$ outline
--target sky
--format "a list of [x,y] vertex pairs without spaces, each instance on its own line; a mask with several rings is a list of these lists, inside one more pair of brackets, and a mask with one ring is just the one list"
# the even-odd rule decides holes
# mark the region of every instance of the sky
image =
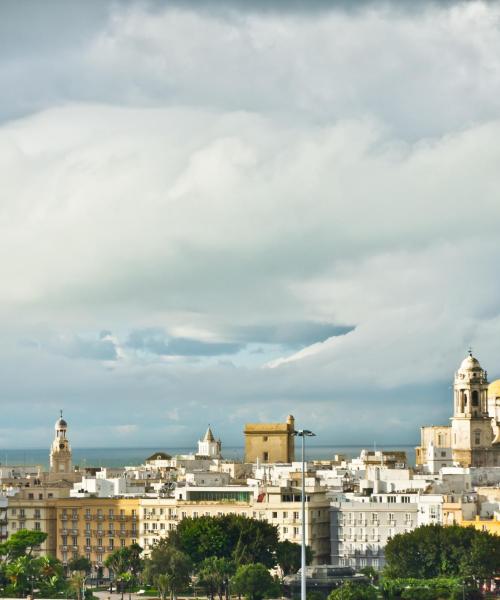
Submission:
[[293,413],[298,427],[314,430],[318,445],[418,443],[420,425],[448,423],[453,375],[470,345],[492,380],[500,376],[500,3],[486,2],[265,0],[136,1],[6,0],[0,4],[0,393],[1,403],[0,448],[49,447],[59,410],[63,408],[73,446],[194,446],[209,424],[226,446],[242,445],[245,422],[281,421]]

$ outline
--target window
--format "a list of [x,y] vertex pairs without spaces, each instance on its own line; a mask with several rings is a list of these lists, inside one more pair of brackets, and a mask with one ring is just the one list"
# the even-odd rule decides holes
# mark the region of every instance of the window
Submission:
[[283,527],[283,534],[287,534],[288,533],[288,529],[287,527]]
[[275,519],[278,517],[278,513],[276,512],[272,512],[272,518]]
[[474,441],[475,445],[480,445],[481,441],[481,432],[479,431],[475,431],[474,434]]
[[72,536],[72,542],[73,546],[77,546],[78,544],[78,540],[77,536]]
[[263,436],[263,442],[267,442],[268,440],[268,436]]
[[445,451],[441,451],[441,457],[446,457],[446,453]]
[[34,495],[33,493],[29,493],[28,495],[28,499],[34,499]]
[[297,511],[293,512],[293,519],[299,519],[299,513],[300,512]]
[[41,526],[40,522],[35,522],[35,530],[37,531],[41,531]]
[[88,537],[86,539],[86,547],[90,547],[91,545],[91,539],[92,538]]
[[264,452],[263,455],[263,460],[264,462],[268,462],[269,458],[269,454],[268,452]]
[[35,509],[34,514],[34,518],[36,519],[40,519],[41,517],[40,509]]
[[283,517],[285,520],[288,516],[288,514],[285,510],[283,513]]
[[125,539],[121,539],[120,541],[120,545],[122,548],[125,547],[125,541],[126,541]]
[[479,397],[477,389],[472,391],[471,402],[472,406],[476,407],[479,406]]

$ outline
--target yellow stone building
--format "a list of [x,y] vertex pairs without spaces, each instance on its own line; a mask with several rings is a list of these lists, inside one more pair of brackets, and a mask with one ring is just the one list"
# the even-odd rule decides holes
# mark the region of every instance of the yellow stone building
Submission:
[[295,455],[295,438],[294,433],[295,429],[294,416],[288,415],[286,423],[260,423],[246,424],[244,429],[245,445],[245,456],[244,461],[247,463],[254,463],[258,461],[264,463],[290,463],[294,461]]
[[111,553],[119,548],[139,542],[139,498],[63,498],[55,501],[56,513],[56,556],[65,565],[73,558],[83,556],[90,560],[94,571],[103,566],[106,559]]
[[460,525],[464,527],[473,527],[481,531],[485,531],[491,534],[496,535],[500,535],[500,520],[493,518],[488,519],[486,518],[482,518],[478,515],[475,519],[470,521],[464,520],[460,522]]

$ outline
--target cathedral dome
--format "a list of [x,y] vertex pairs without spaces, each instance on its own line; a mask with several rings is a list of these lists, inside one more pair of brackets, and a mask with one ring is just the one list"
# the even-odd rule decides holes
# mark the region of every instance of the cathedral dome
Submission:
[[488,397],[491,398],[495,398],[500,397],[500,379],[498,379],[494,381],[488,386]]
[[459,370],[464,371],[471,371],[482,370],[482,368],[478,360],[470,354],[462,361],[462,362],[459,368]]
[[62,429],[66,429],[67,427],[67,423],[62,417],[60,418],[59,418],[55,425],[55,429],[57,430]]

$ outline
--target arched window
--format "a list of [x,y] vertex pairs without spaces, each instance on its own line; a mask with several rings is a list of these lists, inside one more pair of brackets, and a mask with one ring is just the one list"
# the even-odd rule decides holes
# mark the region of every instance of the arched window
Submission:
[[479,395],[477,390],[473,390],[472,392],[471,401],[472,406],[476,407],[479,406]]
[[464,402],[464,409],[467,405],[467,395],[465,392],[463,396]]

